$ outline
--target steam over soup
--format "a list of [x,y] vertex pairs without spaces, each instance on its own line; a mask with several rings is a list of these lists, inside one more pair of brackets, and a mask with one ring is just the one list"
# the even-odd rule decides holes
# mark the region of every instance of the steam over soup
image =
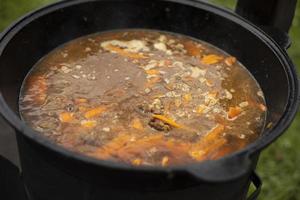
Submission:
[[181,165],[219,158],[241,149],[258,138],[264,126],[266,113],[266,107],[263,94],[258,84],[246,69],[233,57],[211,45],[191,38],[180,35],[148,30],[124,30],[91,35],[74,40],[56,49],[39,61],[30,72],[24,82],[20,97],[20,112],[23,119],[30,126],[51,140],[73,151],[100,159],[117,161],[135,165],[168,166]]

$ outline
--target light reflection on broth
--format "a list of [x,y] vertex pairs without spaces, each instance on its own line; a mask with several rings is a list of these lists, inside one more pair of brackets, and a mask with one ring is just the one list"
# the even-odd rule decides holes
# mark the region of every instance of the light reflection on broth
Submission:
[[20,112],[22,117],[31,127],[55,142],[73,151],[101,159],[119,161],[138,166],[145,165],[165,166],[180,165],[219,158],[243,148],[259,137],[265,122],[266,108],[262,91],[250,73],[234,58],[209,44],[188,37],[163,32],[144,30],[127,30],[95,34],[80,38],[70,42],[56,49],[42,59],[30,72],[24,82],[20,97]]

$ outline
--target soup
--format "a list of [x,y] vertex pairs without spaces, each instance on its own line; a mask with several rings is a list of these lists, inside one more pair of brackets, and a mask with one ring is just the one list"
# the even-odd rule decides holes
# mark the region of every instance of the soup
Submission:
[[126,163],[132,165],[168,166],[181,165],[209,160],[214,160],[241,149],[258,138],[264,128],[266,113],[266,107],[263,94],[258,84],[245,67],[234,58],[217,48],[207,43],[186,36],[157,31],[143,30],[122,30],[110,32],[100,33],[83,37],[70,42],[59,47],[44,57],[34,66],[25,79],[20,96],[20,114],[24,121],[34,129],[54,142],[68,149],[85,155],[104,160],[109,160]]

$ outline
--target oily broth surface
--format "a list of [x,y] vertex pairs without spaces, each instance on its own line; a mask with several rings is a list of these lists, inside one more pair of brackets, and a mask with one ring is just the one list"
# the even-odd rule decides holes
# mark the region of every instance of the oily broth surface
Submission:
[[63,45],[50,53],[33,67],[24,82],[20,97],[20,112],[22,117],[31,127],[55,142],[73,151],[97,158],[119,161],[134,165],[159,165],[163,166],[178,165],[219,158],[242,148],[259,137],[265,123],[266,109],[263,94],[258,84],[246,69],[234,58],[209,44],[194,40],[188,37],[163,32],[144,30],[127,30],[95,34],[80,38]]

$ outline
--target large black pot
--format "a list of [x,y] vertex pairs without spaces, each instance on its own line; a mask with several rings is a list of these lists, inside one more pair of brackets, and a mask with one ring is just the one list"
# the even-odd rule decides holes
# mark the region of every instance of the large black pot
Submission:
[[[277,42],[260,29],[233,12],[216,7],[204,2],[192,0],[75,0],[61,2],[45,7],[26,16],[7,29],[0,38],[0,112],[4,117],[16,130],[21,161],[23,179],[30,198],[36,200],[94,200],[98,199],[147,200],[177,200],[181,199],[230,200],[239,200],[246,199],[246,195],[251,179],[258,187],[260,182],[258,177],[253,173],[261,150],[271,143],[285,131],[292,121],[297,111],[298,85],[295,69],[285,50],[289,44],[285,32],[289,27],[295,6],[295,1],[289,6],[277,6],[276,12],[266,12],[266,8],[274,8],[275,4],[267,7],[258,1],[240,0],[238,11],[254,22],[259,22],[275,38]],[[27,126],[20,120],[18,112],[18,98],[20,87],[25,76],[30,69],[39,59],[59,45],[78,37],[97,32],[122,28],[141,28],[156,29],[179,33],[195,37],[213,44],[235,56],[243,63],[259,82],[265,94],[268,108],[268,122],[273,122],[274,126],[270,129],[266,129],[261,138],[241,151],[225,157],[217,161],[211,161],[182,167],[162,168],[136,168],[117,163],[98,160],[73,153],[54,144]],[[272,16],[280,12],[282,7],[290,11],[284,24]],[[248,199],[257,199],[258,190]],[[263,12],[257,11],[256,3],[263,8]],[[287,3],[284,1],[267,1],[272,2]]]

